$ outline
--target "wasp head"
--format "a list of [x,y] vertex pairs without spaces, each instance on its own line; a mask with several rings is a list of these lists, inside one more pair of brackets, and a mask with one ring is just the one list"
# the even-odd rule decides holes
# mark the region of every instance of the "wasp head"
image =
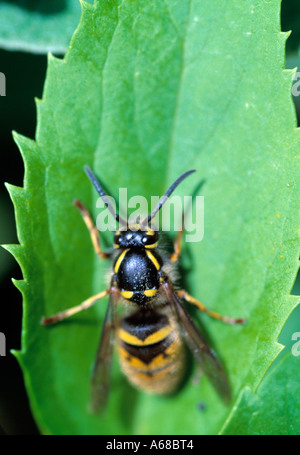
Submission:
[[127,249],[128,248],[154,248],[157,246],[158,238],[158,232],[151,229],[143,230],[139,224],[128,226],[127,230],[120,230],[116,231],[114,238],[114,247],[117,248]]

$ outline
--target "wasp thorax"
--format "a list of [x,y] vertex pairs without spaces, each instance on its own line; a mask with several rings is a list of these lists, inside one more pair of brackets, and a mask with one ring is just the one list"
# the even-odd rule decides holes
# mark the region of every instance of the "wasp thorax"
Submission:
[[125,231],[117,231],[114,237],[114,244],[115,248],[154,248],[157,246],[158,238],[158,232],[150,229],[146,231],[140,230],[142,229],[134,230],[129,229]]

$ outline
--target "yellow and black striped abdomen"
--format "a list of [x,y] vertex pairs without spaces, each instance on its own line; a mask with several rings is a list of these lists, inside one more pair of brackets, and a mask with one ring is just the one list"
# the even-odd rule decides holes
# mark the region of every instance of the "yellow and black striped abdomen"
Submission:
[[183,366],[185,360],[183,345],[177,326],[171,322],[166,315],[153,310],[141,309],[133,314],[122,319],[118,332],[118,348],[121,367],[131,383],[143,390],[149,392],[161,394],[170,393],[176,389],[181,379],[184,370]]

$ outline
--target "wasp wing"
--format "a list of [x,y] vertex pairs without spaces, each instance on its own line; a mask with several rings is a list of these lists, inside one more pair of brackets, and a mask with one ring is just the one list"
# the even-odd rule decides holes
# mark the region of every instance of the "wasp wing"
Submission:
[[212,384],[226,403],[230,401],[231,392],[229,382],[223,369],[212,350],[210,349],[205,340],[198,330],[190,316],[186,310],[181,300],[176,293],[170,280],[166,280],[161,286],[163,291],[180,326],[184,339],[191,350],[204,373],[207,375]]
[[91,387],[91,407],[93,412],[101,412],[105,409],[107,402],[110,386],[110,376],[115,336],[115,311],[117,300],[116,296],[111,292],[107,308],[106,314],[101,335],[99,346],[92,374]]

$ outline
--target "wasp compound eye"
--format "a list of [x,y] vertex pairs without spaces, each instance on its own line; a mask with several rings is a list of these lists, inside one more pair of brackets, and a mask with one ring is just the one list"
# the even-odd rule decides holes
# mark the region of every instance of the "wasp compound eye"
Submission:
[[115,235],[114,238],[113,242],[115,246],[119,246],[121,242],[121,236],[119,235]]

